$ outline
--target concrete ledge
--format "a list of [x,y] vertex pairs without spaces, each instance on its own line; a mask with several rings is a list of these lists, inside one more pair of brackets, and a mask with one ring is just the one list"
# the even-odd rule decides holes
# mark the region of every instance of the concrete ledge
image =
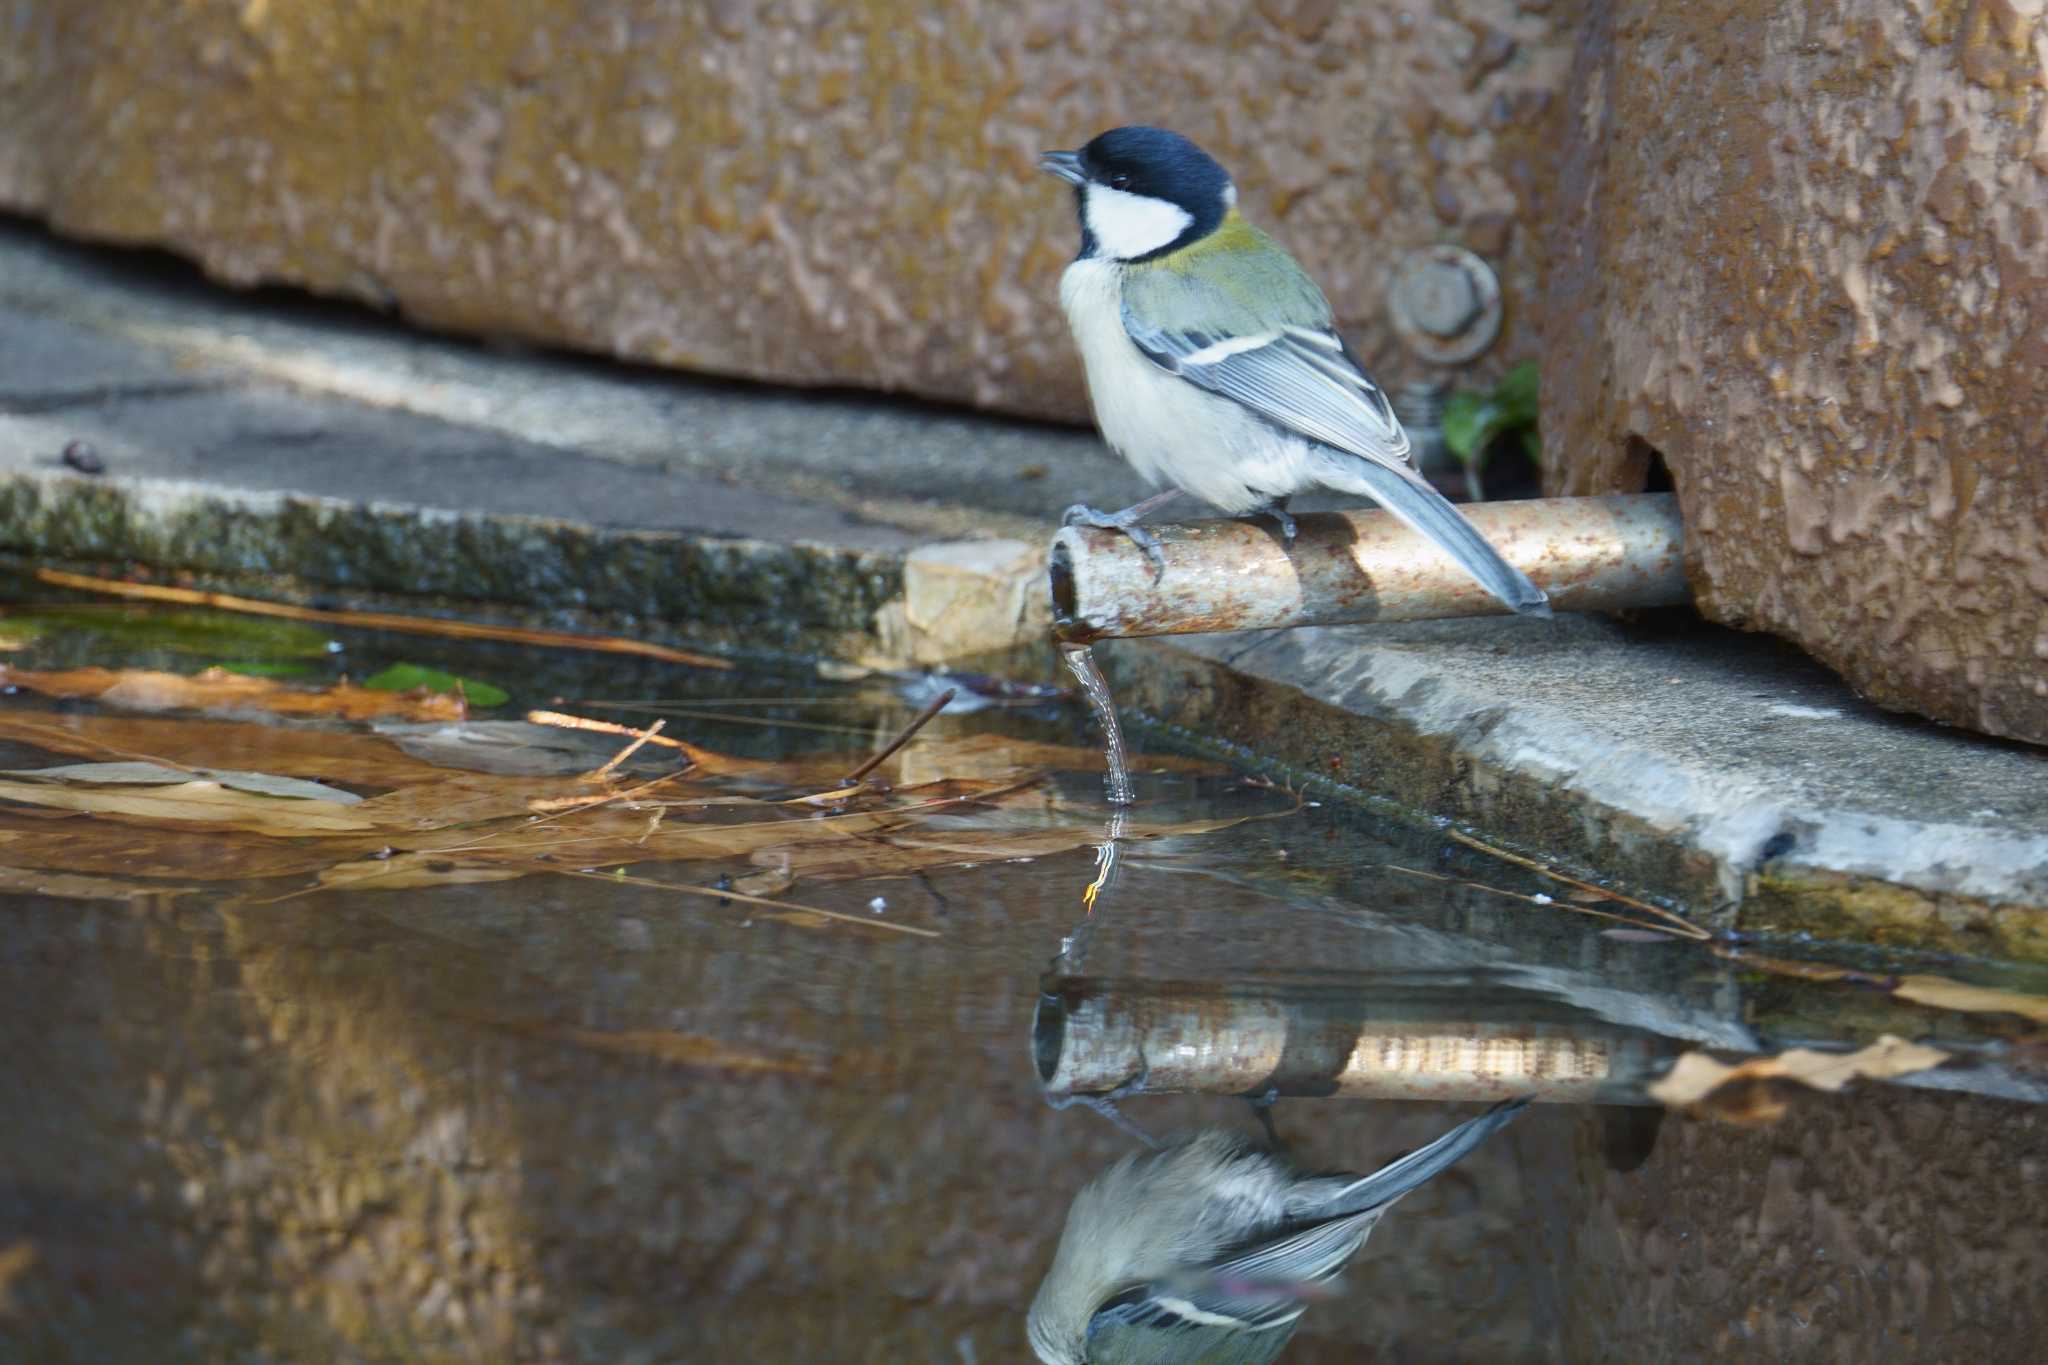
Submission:
[[1600,869],[1722,928],[1794,932],[2048,962],[2048,754],[1877,710],[1799,653],[1766,637],[1738,635],[1676,615],[1632,628],[1602,618],[1492,619],[1107,642],[1096,647],[1121,700],[1194,735],[1225,741],[1317,777],[1473,824],[1536,853]]

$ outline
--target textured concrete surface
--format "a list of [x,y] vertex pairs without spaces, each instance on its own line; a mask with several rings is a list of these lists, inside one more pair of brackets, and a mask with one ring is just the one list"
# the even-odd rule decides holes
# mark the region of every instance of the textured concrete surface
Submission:
[[2038,0],[1900,6],[1836,0],[1794,7],[1674,2],[1595,6],[1581,33],[1570,134],[1552,223],[1544,330],[1544,434],[1549,490],[1577,494],[1641,490],[1659,453],[1681,498],[1695,599],[1711,618],[1792,638],[1879,702],[1989,732],[2048,743],[2048,295],[2048,12]]
[[1345,7],[1322,0],[1075,5],[1055,1],[756,5],[627,0],[307,5],[136,0],[4,0],[0,29],[0,202],[87,237],[174,246],[233,284],[281,281],[362,299],[456,331],[522,336],[705,372],[805,383],[850,383],[1044,414],[1081,414],[1080,376],[1053,305],[1055,277],[1076,242],[1069,199],[1034,160],[1120,122],[1165,122],[1203,140],[1239,174],[1247,212],[1297,248],[1327,285],[1360,353],[1403,370],[1383,312],[1390,264],[1402,253],[1448,238],[1493,261],[1502,276],[1508,330],[1498,354],[1533,349],[1537,235],[1516,229],[1548,190],[1577,5],[1474,0]]
[[1778,642],[1709,629],[1637,627],[1579,615],[1550,622],[1497,619],[1105,642],[1096,649],[1123,701],[1190,730],[1281,757],[1303,771],[1373,791],[1399,791],[1417,805],[1623,875],[1719,924],[2048,960],[2048,757],[2037,750],[1894,716],[1855,698],[1818,667]]
[[[999,620],[1038,635],[1007,550],[957,548],[972,533],[1045,544],[1053,511],[1079,495],[1111,506],[1140,490],[1086,433],[852,399],[816,398],[603,369],[559,356],[493,353],[275,299],[225,298],[139,262],[117,264],[19,231],[0,234],[0,552],[119,567],[136,561],[226,587],[313,597],[427,593],[460,615],[516,615],[754,652],[939,658],[952,620],[983,649]],[[1706,917],[1751,924],[2048,961],[2044,753],[1885,714],[1780,643],[1694,624],[1630,629],[1580,618],[1549,625],[1504,620],[1100,647],[1126,703],[1289,767],[1339,781],[1675,898]],[[903,566],[911,549],[931,545],[931,579],[912,631]],[[65,442],[83,437],[100,451],[108,473],[84,478],[59,463]],[[1000,666],[1057,672],[1045,657]],[[959,598],[961,565],[979,584]]]

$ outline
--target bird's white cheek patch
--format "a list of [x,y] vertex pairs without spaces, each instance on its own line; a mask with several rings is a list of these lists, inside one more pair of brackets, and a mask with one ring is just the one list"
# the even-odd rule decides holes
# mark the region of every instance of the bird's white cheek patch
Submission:
[[1087,225],[1102,254],[1119,259],[1129,259],[1149,254],[1171,244],[1194,220],[1190,213],[1169,201],[1113,189],[1099,184],[1089,184],[1086,193]]

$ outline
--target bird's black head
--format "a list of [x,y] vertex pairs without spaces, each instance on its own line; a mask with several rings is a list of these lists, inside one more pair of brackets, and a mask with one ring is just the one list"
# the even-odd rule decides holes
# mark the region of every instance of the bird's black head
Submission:
[[1083,235],[1082,257],[1101,255],[1125,261],[1141,261],[1199,239],[1218,227],[1236,200],[1233,184],[1224,169],[1190,140],[1172,131],[1144,126],[1126,126],[1102,133],[1077,152],[1047,152],[1040,166],[1075,185]]

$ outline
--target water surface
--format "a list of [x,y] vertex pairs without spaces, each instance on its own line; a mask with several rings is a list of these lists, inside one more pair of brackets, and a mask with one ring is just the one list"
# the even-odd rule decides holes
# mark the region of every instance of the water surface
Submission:
[[[1330,1070],[1353,1035],[1549,1039],[1609,1067],[1581,1104],[1545,1104],[1388,1218],[1332,1302],[1317,1305],[1285,1360],[1446,1360],[2015,1358],[2042,1323],[2043,1235],[2040,1028],[2012,1014],[1939,1010],[1899,1000],[1882,983],[1908,970],[2024,993],[2040,983],[1984,964],[1835,957],[1855,975],[1820,981],[1763,969],[1448,838],[1426,821],[1379,818],[1138,744],[1135,807],[1110,808],[1083,707],[1006,703],[944,714],[882,770],[894,791],[792,808],[678,807],[662,819],[706,830],[774,818],[814,822],[787,850],[589,864],[565,843],[516,879],[322,891],[311,869],[231,878],[205,861],[259,837],[10,803],[0,810],[0,844],[43,861],[12,867],[0,908],[0,1356],[38,1360],[1010,1361],[1025,1358],[1021,1318],[1076,1188],[1132,1142],[1088,1108],[1046,1103],[1063,1056],[1106,1085],[1133,1029],[1151,1032],[1156,1090],[1177,1083],[1161,1027],[1309,1092],[1349,1089],[1435,1098],[1288,1098],[1273,1113],[1280,1136],[1309,1164],[1368,1167],[1436,1134],[1508,1080],[1500,1049],[1441,1047],[1436,1071]],[[299,686],[412,661],[503,687],[507,718],[538,705],[667,731],[733,761],[710,789],[759,801],[818,794],[907,723],[934,686],[905,679],[706,673],[588,655],[329,632]],[[1758,1128],[1661,1113],[1641,1088],[1684,1049],[1857,1048],[1888,1032],[1943,1047],[1956,1060],[1907,1083],[1792,1096],[1784,1119]],[[5,657],[11,669],[144,666],[191,672],[231,643],[128,632],[92,614],[40,630]],[[406,755],[359,724],[215,720],[216,767],[312,778],[308,733]],[[18,692],[1,707],[8,770],[89,761],[22,726],[95,729],[110,708]],[[1120,1109],[1150,1131],[1257,1122],[1230,1094],[1140,1094]],[[902,827],[853,829],[846,816],[948,780],[968,796]],[[762,899],[838,913],[832,921],[661,886],[754,886]],[[393,864],[409,850],[396,838],[338,861]],[[311,861],[320,841],[285,834],[264,845]],[[1804,944],[1748,944],[1745,951],[1816,963]],[[625,780],[660,776],[662,757],[642,751]],[[394,787],[327,778],[371,802]],[[534,791],[572,790],[573,776],[533,776]],[[198,717],[154,720],[198,735]]]

